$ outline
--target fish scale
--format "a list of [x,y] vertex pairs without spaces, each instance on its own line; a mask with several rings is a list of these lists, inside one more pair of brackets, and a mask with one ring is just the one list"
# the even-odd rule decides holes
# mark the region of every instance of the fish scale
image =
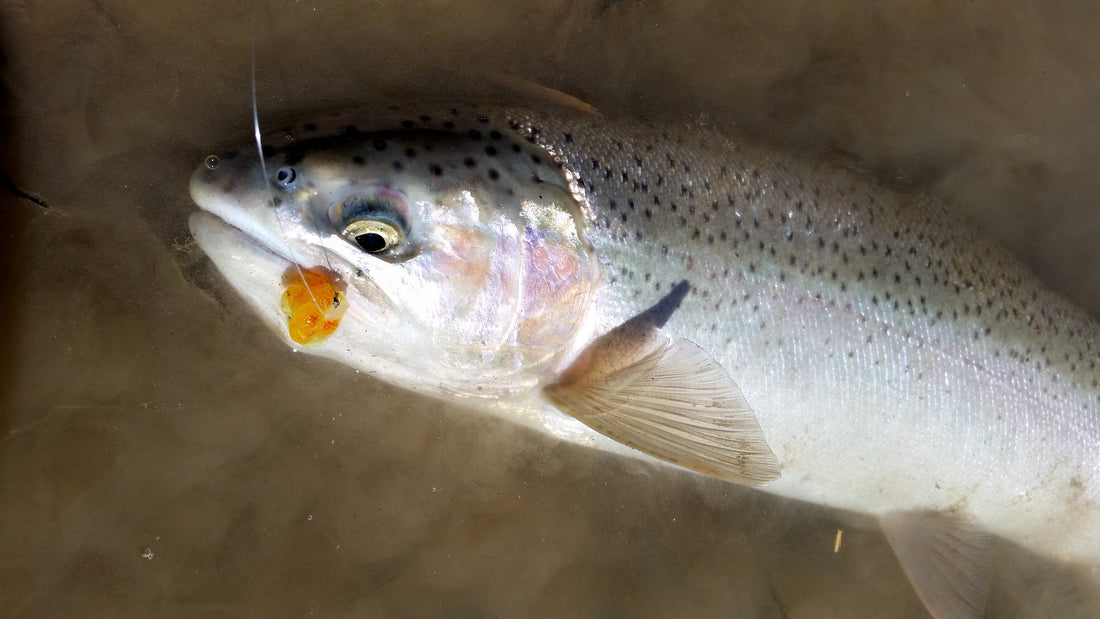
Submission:
[[[280,297],[271,280],[293,263],[322,264],[347,284],[348,312],[329,343],[312,350],[405,387],[450,400],[482,399],[485,408],[564,438],[626,454],[650,456],[740,483],[761,483],[768,492],[878,516],[916,590],[935,616],[978,616],[988,581],[988,531],[1050,557],[1100,566],[1100,329],[1087,315],[1050,291],[1012,257],[951,216],[941,202],[822,162],[785,154],[691,124],[660,126],[567,111],[426,107],[423,111],[392,108],[350,125],[342,115],[275,132],[264,150],[270,166],[301,180],[293,187],[274,187],[244,150],[216,169],[200,167],[192,179],[192,196],[207,212],[191,219],[197,239],[228,279],[278,331],[284,318],[267,308]],[[339,204],[396,210],[388,220],[403,229],[402,245],[372,257],[343,236]],[[963,593],[943,584],[962,579]]]
[[[689,280],[692,292],[672,320],[672,328],[693,341],[719,342],[716,353],[753,405],[785,472],[768,490],[873,514],[900,506],[981,511],[984,501],[1000,514],[981,521],[985,527],[1052,553],[1093,558],[1100,555],[1097,502],[1100,491],[1100,397],[1097,390],[1100,332],[1089,316],[1047,289],[1013,258],[949,215],[942,204],[921,194],[901,192],[858,175],[712,136],[690,140],[665,129],[588,119],[559,123],[517,115],[517,127],[560,156],[565,167],[575,171],[596,216],[588,236],[609,277],[595,304],[620,309],[606,313],[599,332],[640,311],[677,281]],[[1052,509],[1038,516],[1021,496],[1050,496]],[[852,425],[866,428],[858,432],[878,457],[850,447]],[[891,453],[914,444],[912,459],[900,460]],[[837,478],[821,479],[824,470],[833,470]]]

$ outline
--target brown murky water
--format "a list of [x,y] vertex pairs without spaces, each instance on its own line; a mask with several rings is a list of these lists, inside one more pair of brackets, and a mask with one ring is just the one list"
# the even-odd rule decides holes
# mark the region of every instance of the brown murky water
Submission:
[[[171,7],[108,1],[2,4],[4,171],[17,188],[49,203],[48,210],[10,192],[0,193],[6,343],[0,390],[0,616],[15,616],[878,617],[926,616],[880,533],[860,518],[555,442],[487,416],[410,396],[340,366],[292,353],[258,325],[188,240],[186,179],[203,156],[248,137],[251,6],[190,2]],[[858,2],[760,4],[710,1],[453,2],[258,3],[256,29],[261,118],[304,114],[382,95],[399,99],[451,93],[475,98],[495,76],[507,75],[562,89],[609,113],[706,119],[797,148],[849,156],[853,164],[939,193],[1011,247],[1057,288],[1100,316],[1100,207],[1100,127],[1100,10],[1075,2],[900,2],[877,7]],[[1100,604],[1079,591],[1075,572],[1001,543],[998,547],[988,617],[1098,616]]]

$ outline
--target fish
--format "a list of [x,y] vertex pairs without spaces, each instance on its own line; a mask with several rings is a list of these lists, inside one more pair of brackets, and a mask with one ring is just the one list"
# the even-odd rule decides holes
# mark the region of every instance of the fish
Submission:
[[[610,117],[571,105],[492,106],[429,103],[326,115],[271,131],[257,143],[208,157],[190,177],[192,235],[232,288],[293,349],[324,356],[405,389],[489,412],[574,443],[675,466],[782,496],[876,517],[916,592],[934,617],[980,617],[989,588],[994,536],[1095,573],[1100,561],[1100,331],[1093,318],[1043,285],[1025,266],[951,214],[940,200],[829,161],[791,153],[689,120],[676,124]],[[289,334],[283,299],[289,276],[322,268],[330,291],[340,289],[341,320],[322,341],[302,343]],[[291,315],[312,303],[299,297]]]

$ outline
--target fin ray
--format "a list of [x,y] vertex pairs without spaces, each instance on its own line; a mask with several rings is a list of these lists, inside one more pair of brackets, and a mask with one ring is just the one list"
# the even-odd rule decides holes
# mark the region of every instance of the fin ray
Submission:
[[[655,328],[640,334],[636,324],[620,333],[612,332],[592,346],[608,349],[592,351],[594,355],[627,352],[627,362],[618,361],[611,370],[601,371],[600,364],[586,355],[565,373],[571,378],[546,388],[545,392],[549,399],[561,409],[602,434],[655,457],[702,473],[737,483],[755,485],[776,479],[779,475],[778,461],[766,443],[752,410],[736,384],[711,356],[692,342],[684,339],[672,340]],[[646,341],[624,345],[621,339],[639,336]]]
[[887,538],[907,576],[930,613],[938,619],[977,618],[983,615],[990,585],[992,544],[988,534],[971,526],[964,518],[953,514],[927,511],[913,512],[892,512],[881,517],[880,521]]

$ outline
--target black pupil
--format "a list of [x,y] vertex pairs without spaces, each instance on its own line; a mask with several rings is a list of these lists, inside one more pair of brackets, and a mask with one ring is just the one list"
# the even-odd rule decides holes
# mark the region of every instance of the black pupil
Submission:
[[387,243],[384,237],[380,234],[373,232],[369,232],[355,237],[356,241],[363,250],[372,253],[376,253],[386,249]]
[[295,176],[294,171],[289,169],[282,169],[277,172],[276,178],[278,182],[286,184],[292,182]]

